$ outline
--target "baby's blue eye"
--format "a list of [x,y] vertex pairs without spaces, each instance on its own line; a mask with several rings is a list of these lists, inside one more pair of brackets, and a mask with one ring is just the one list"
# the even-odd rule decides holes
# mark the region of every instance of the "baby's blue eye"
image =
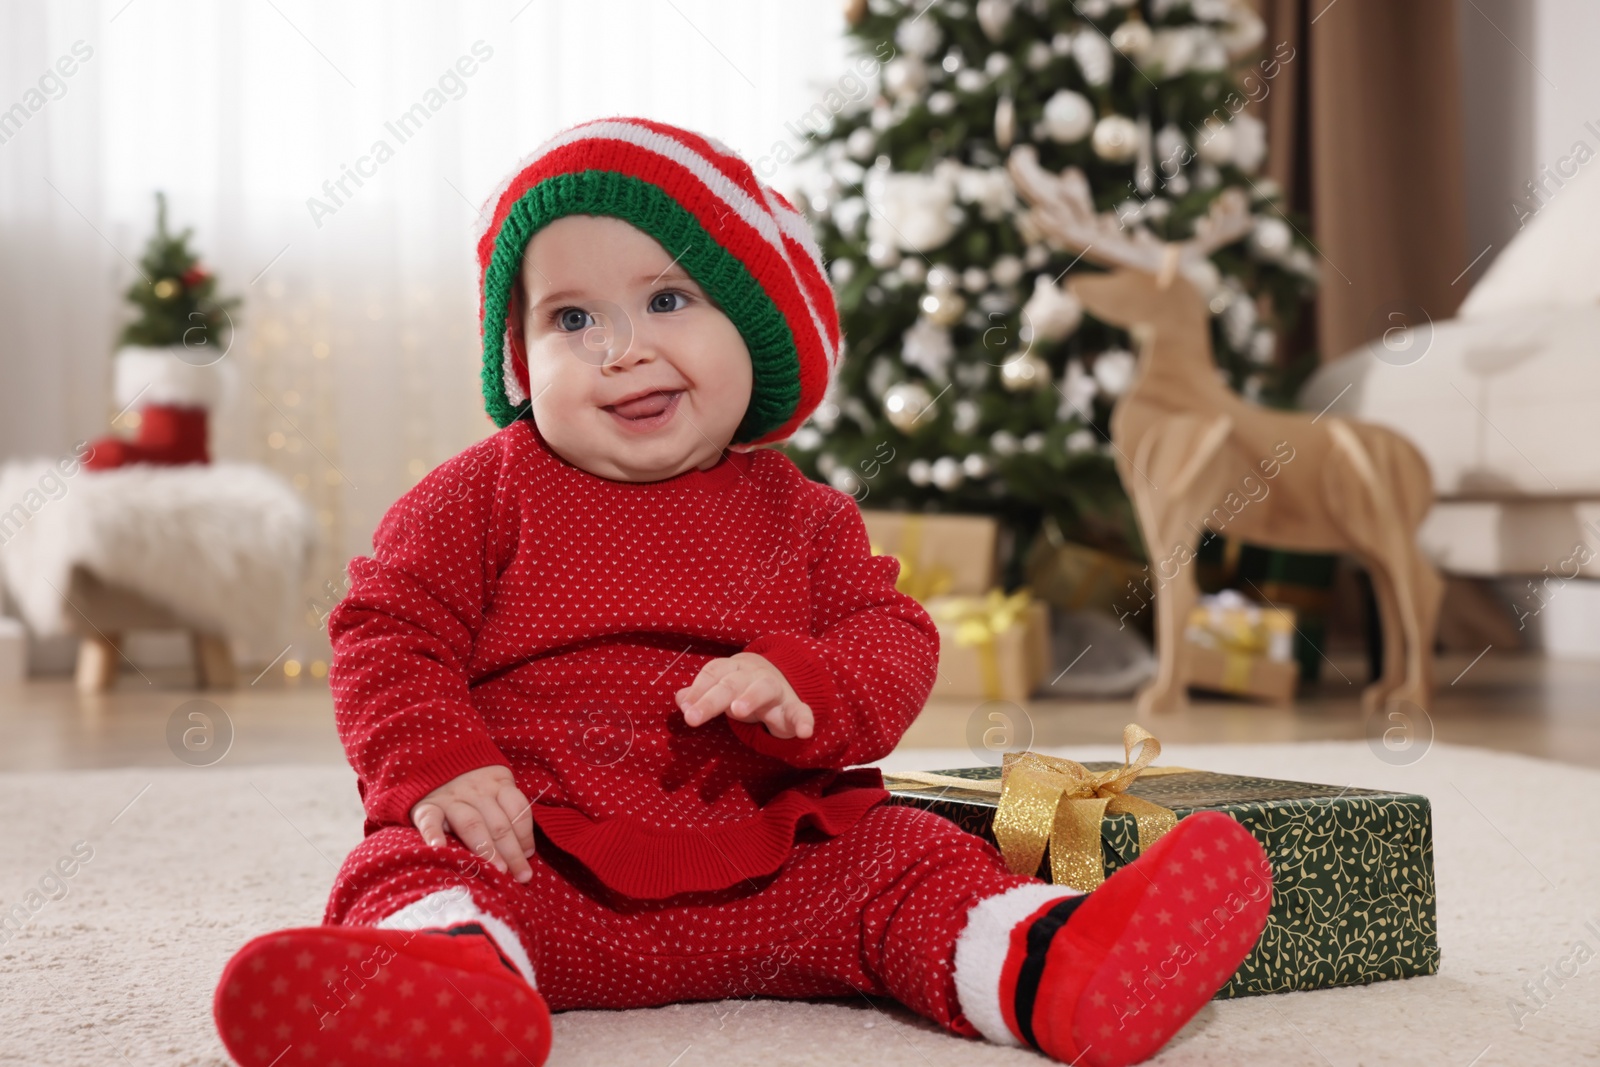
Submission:
[[590,325],[592,320],[588,313],[579,308],[573,307],[561,308],[557,313],[556,318],[558,328],[564,331],[573,332],[585,329]]
[[[688,297],[683,293],[673,290],[664,290],[653,295],[649,304],[649,309],[653,312],[667,312],[678,310],[687,305]],[[683,303],[674,303],[679,300]]]

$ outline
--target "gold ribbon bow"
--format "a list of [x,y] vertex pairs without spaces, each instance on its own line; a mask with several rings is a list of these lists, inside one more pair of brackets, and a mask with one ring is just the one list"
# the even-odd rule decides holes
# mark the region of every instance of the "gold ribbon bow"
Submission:
[[1125,760],[1122,767],[1094,773],[1072,760],[1028,751],[1003,754],[1000,796],[993,825],[994,836],[1012,873],[1036,874],[1048,843],[1053,883],[1089,892],[1105,880],[1100,824],[1107,813],[1132,814],[1136,819],[1141,853],[1177,823],[1173,810],[1125,793],[1129,785],[1142,774],[1182,773],[1188,769],[1175,767],[1149,768],[1162,747],[1156,737],[1133,722],[1124,727]]
[[992,588],[985,596],[946,596],[926,606],[933,620],[954,626],[956,644],[975,648],[979,661],[985,699],[998,699],[1004,694],[995,644],[996,637],[1012,627],[1026,611],[1031,600],[1031,591],[1025,588],[1008,595]]
[[869,542],[872,555],[890,554],[900,562],[900,569],[896,582],[896,590],[921,602],[946,593],[954,582],[950,569],[936,562],[925,570],[921,562],[922,516],[914,514],[905,516],[900,541],[900,551],[886,554],[878,544]]

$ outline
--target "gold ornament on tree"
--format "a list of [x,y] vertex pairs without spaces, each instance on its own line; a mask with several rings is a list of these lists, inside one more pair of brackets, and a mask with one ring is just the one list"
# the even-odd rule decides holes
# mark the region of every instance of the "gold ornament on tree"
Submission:
[[867,0],[844,0],[844,15],[847,22],[850,26],[857,26],[867,13],[868,5]]
[[955,325],[961,318],[966,309],[966,300],[961,294],[950,289],[939,289],[928,293],[923,296],[920,303],[921,310],[937,325],[948,328]]
[[933,399],[927,389],[917,382],[901,382],[886,390],[883,399],[883,408],[890,423],[903,433],[910,433],[917,428],[917,424],[928,412]]
[[1002,384],[1008,391],[1017,392],[1035,389],[1051,381],[1051,372],[1045,361],[1028,351],[1004,363],[1000,368],[1000,379]]
[[1014,139],[1016,115],[1014,101],[1009,95],[1002,95],[997,104],[994,121],[996,144],[1003,150],[1009,149]]
[[154,295],[160,300],[169,300],[175,297],[181,290],[180,284],[176,279],[168,278],[162,278],[155,282],[153,286]]

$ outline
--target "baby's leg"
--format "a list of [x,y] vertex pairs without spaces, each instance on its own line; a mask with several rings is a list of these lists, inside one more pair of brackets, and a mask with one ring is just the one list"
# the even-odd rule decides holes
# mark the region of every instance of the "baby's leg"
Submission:
[[549,1012],[537,989],[524,935],[536,889],[515,882],[454,841],[438,849],[425,845],[416,829],[393,827],[367,837],[347,858],[326,907],[324,924],[262,933],[238,950],[223,969],[212,1003],[219,1034],[236,1062],[252,1067],[298,1062],[339,1063],[354,1067],[404,1062],[462,1062],[492,1054],[498,1061],[541,1065],[548,1054],[551,1036]]
[[[323,920],[326,925],[362,925],[411,930],[476,923],[483,927],[531,985],[536,985],[534,970],[526,945],[527,901],[539,879],[523,885],[473,854],[452,837],[442,849],[427,845],[414,827],[388,827],[367,837],[347,856],[329,898]],[[536,856],[528,858],[537,875],[541,867]]]

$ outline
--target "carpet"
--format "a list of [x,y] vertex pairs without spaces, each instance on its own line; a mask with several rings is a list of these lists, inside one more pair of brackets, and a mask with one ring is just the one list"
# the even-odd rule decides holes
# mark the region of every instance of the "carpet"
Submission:
[[[9,814],[0,866],[0,911],[22,905],[29,914],[23,933],[0,945],[0,1064],[224,1065],[228,1062],[212,1029],[209,998],[223,963],[245,939],[273,928],[317,924],[337,864],[360,837],[361,813],[351,772],[334,766],[215,767],[0,775],[0,810]],[[1476,749],[1437,745],[1409,767],[1385,763],[1364,742],[1291,745],[1169,745],[1160,762],[1238,773],[1419,792],[1433,799],[1442,967],[1438,975],[1361,987],[1240,999],[1209,1004],[1154,1062],[1162,1065],[1275,1065],[1440,1064],[1455,1067],[1600,1062],[1600,854],[1590,837],[1600,822],[1600,772]],[[1037,1054],[954,1037],[886,999],[728,1000],[620,1012],[576,1011],[556,1015],[551,1066],[728,1064],[943,1067],[1045,1063]],[[905,750],[883,761],[884,768],[936,768],[972,764],[964,750]],[[1120,750],[1094,746],[1046,751],[1081,759],[1120,759]],[[31,909],[30,889],[55,897]],[[52,874],[65,857],[71,878]]]

